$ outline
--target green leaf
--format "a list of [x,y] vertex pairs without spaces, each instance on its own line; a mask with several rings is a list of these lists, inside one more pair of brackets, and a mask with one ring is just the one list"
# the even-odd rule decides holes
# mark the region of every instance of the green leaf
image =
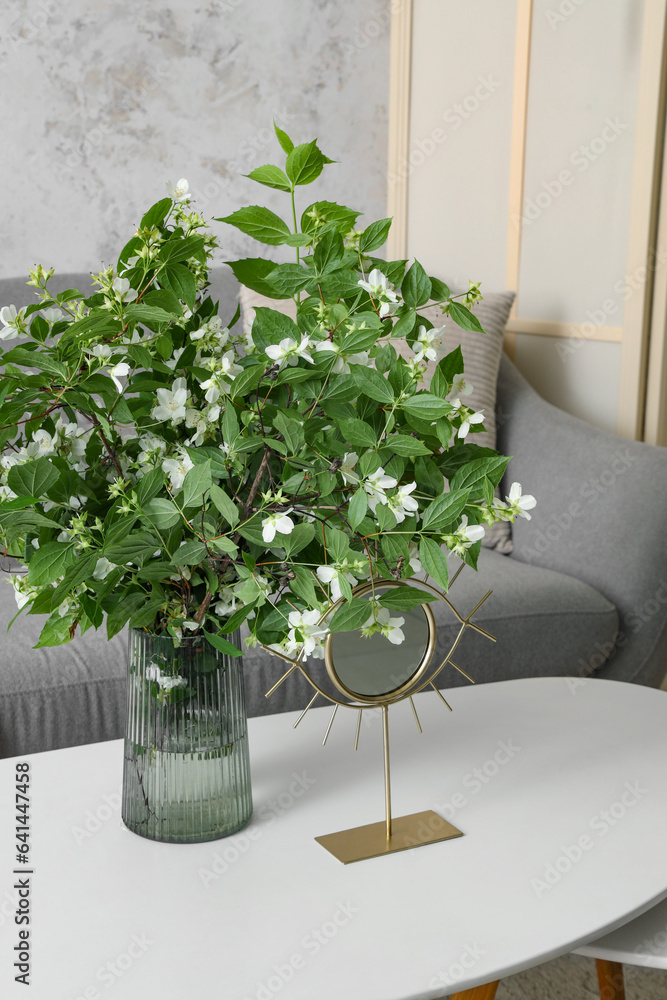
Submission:
[[152,598],[135,612],[132,615],[129,621],[130,628],[141,628],[146,627],[152,624],[160,608],[161,602],[159,599]]
[[451,488],[456,490],[465,489],[471,492],[476,491],[483,491],[484,479],[488,477],[494,487],[498,485],[511,458],[499,456],[477,459],[465,465],[457,471],[451,481]]
[[437,302],[443,301],[449,299],[451,293],[449,287],[441,280],[431,276],[430,278],[431,284],[431,299]]
[[282,264],[269,271],[265,280],[267,284],[271,286],[273,292],[282,298],[291,297],[305,288],[312,280],[312,274],[305,266],[298,264]]
[[446,592],[449,584],[448,565],[446,556],[442,549],[434,539],[425,536],[420,540],[419,552],[420,560],[424,569],[442,588]]
[[431,282],[423,268],[418,261],[414,261],[406,274],[401,286],[401,290],[404,300],[408,306],[417,308],[427,302],[431,296]]
[[449,308],[449,314],[456,324],[463,329],[483,333],[485,332],[476,316],[466,307],[456,302],[451,302]]
[[353,598],[353,600],[342,605],[334,614],[329,623],[329,630],[333,633],[347,631],[352,631],[361,628],[369,619],[372,615],[372,608],[367,600],[363,598]]
[[206,546],[197,539],[190,539],[180,546],[174,553],[171,561],[178,566],[198,565],[206,558],[207,554]]
[[285,237],[289,235],[290,231],[286,223],[278,216],[266,208],[259,206],[249,206],[240,209],[228,216],[216,220],[233,225],[242,232],[267,245],[278,245],[285,242]]
[[295,186],[308,184],[315,180],[320,174],[326,161],[331,163],[321,152],[317,146],[315,139],[311,143],[296,145],[287,156],[286,167],[286,172],[289,178]]
[[210,493],[211,499],[217,510],[232,528],[236,526],[240,517],[240,513],[237,506],[231,499],[223,489],[216,484],[212,484],[210,488]]
[[317,231],[317,219],[321,219],[325,225],[334,226],[341,235],[346,235],[353,227],[360,213],[333,202],[319,201],[312,204],[305,209],[301,217],[300,224],[303,233],[311,234]]
[[55,612],[46,622],[41,632],[38,642],[33,648],[35,649],[56,646],[64,644],[71,640],[70,629],[73,623],[73,615],[60,616],[59,612]]
[[431,455],[432,451],[417,437],[396,434],[398,435],[390,435],[382,444],[382,448],[388,448],[397,455],[408,457],[412,457],[422,455]]
[[369,253],[383,245],[386,241],[392,222],[392,218],[387,218],[375,222],[368,226],[361,235],[359,241],[359,249],[361,253]]
[[414,329],[416,318],[416,309],[410,308],[401,315],[394,326],[392,332],[392,337],[406,337]]
[[286,132],[279,128],[274,119],[273,123],[275,132],[279,142],[284,152],[287,154],[291,153],[294,148],[294,144]]
[[344,419],[339,422],[340,429],[343,435],[345,442],[355,446],[367,448],[376,448],[377,444],[377,435],[369,425],[362,420],[358,419]]
[[340,234],[335,230],[329,230],[319,241],[313,255],[313,265],[318,275],[323,276],[336,269],[343,257],[344,249],[343,240]]
[[316,595],[313,577],[312,573],[304,567],[296,565],[291,568],[295,575],[295,579],[290,581],[290,589],[294,595],[301,598],[306,601],[311,608],[317,605],[318,599]]
[[239,283],[261,294],[271,298],[280,299],[284,298],[283,293],[277,291],[264,279],[277,268],[275,262],[261,258],[247,258],[227,263],[239,282]]
[[169,312],[164,309],[157,306],[146,305],[141,303],[130,303],[125,310],[125,315],[129,320],[139,322],[155,332],[161,324],[172,322],[179,318],[177,314]]
[[211,463],[209,459],[206,462],[194,465],[194,467],[187,472],[183,482],[183,506],[186,507],[196,504],[200,504],[202,496],[212,486]]
[[191,235],[186,237],[178,237],[170,239],[160,245],[158,256],[163,263],[173,264],[181,261],[188,260],[193,257],[200,261],[200,263],[205,263],[206,259],[204,248],[204,240],[203,236]]
[[280,168],[274,165],[267,164],[257,167],[245,176],[271,188],[282,190],[288,192],[292,191],[292,186],[288,178]]
[[98,312],[93,312],[87,316],[73,323],[68,327],[60,341],[61,345],[64,341],[76,340],[80,342],[108,334],[114,334],[120,332],[121,326],[121,321],[105,309]]
[[381,538],[381,548],[384,556],[388,564],[393,567],[401,558],[407,567],[409,559],[409,548],[405,537],[401,534],[384,534]]
[[297,524],[289,535],[283,536],[277,536],[276,541],[284,547],[288,557],[292,557],[304,548],[311,542],[315,535],[315,529],[312,523],[305,522]]
[[160,559],[146,563],[138,572],[137,577],[142,580],[155,581],[166,579],[176,574],[176,567],[172,562]]
[[429,421],[437,419],[444,416],[452,410],[452,405],[441,398],[430,393],[419,393],[405,400],[401,405],[408,412],[419,418]]
[[422,513],[422,529],[430,528],[431,530],[442,529],[458,518],[468,501],[470,492],[467,488],[462,490],[453,488],[450,492],[437,497]]
[[100,627],[104,618],[104,614],[102,609],[89,594],[80,594],[79,601],[91,623],[96,629]]
[[132,593],[122,598],[119,602],[107,615],[107,636],[109,640],[120,631],[130,619],[148,600],[146,595],[142,593]]
[[163,487],[165,476],[161,468],[152,470],[141,478],[135,490],[135,496],[138,504],[142,507],[155,497]]
[[356,529],[365,516],[367,508],[367,495],[363,487],[359,487],[353,495],[349,503],[348,512],[348,519],[352,528]]
[[178,299],[183,301],[192,310],[196,299],[196,283],[194,275],[185,264],[171,263],[158,274],[158,280],[161,286],[171,291]]
[[75,562],[77,557],[73,544],[64,544],[53,540],[41,546],[34,554],[29,563],[28,582],[33,586],[37,587],[46,586],[65,574],[66,570]]
[[8,364],[17,364],[32,367],[56,376],[58,380],[65,382],[68,376],[66,367],[48,353],[35,350],[31,350],[21,347],[16,347],[3,355],[3,363]]
[[451,384],[455,375],[460,374],[464,372],[464,361],[460,345],[442,359],[435,370],[440,373],[443,379]]
[[230,396],[235,400],[240,397],[247,394],[251,391],[256,388],[265,369],[264,364],[250,366],[237,376],[236,376],[231,385]]
[[238,657],[243,655],[241,650],[240,650],[232,643],[225,639],[222,635],[218,635],[205,631],[204,634],[207,640],[215,649],[224,654],[233,657]]
[[247,619],[251,612],[255,608],[258,598],[243,607],[236,610],[220,627],[220,634],[231,634]]
[[352,375],[338,375],[331,380],[328,386],[324,391],[321,397],[322,402],[336,402],[340,403],[349,401],[355,399],[358,394],[358,390],[356,381]]
[[[122,540],[111,544],[104,542],[103,554],[111,562],[120,566],[131,562],[137,565],[143,559],[151,555],[160,547],[158,541],[149,533],[141,531],[132,533]],[[151,503],[157,503],[154,499]]]
[[161,226],[169,212],[173,203],[170,198],[165,198],[154,204],[144,215],[140,223],[139,229],[149,229]]
[[180,522],[181,518],[181,514],[175,506],[170,500],[163,498],[156,498],[149,501],[144,507],[143,512],[155,526],[157,530],[163,530],[171,528]]
[[273,425],[278,432],[283,436],[290,452],[294,455],[300,450],[304,443],[304,432],[300,422],[296,420],[289,418],[282,412],[278,412],[273,421]]
[[39,458],[24,464],[11,467],[8,472],[7,481],[10,488],[17,496],[26,496],[41,497],[59,480],[60,474],[53,464],[46,458]]
[[266,307],[256,307],[255,316],[252,327],[253,340],[258,349],[263,351],[269,344],[278,344],[282,339],[291,338],[298,343],[301,339],[301,333],[292,319],[288,316],[276,310]]
[[379,373],[372,369],[359,365],[350,366],[352,376],[360,391],[371,399],[384,404],[392,404],[394,401],[394,394],[391,386],[387,379],[382,377]]
[[437,596],[426,591],[405,585],[387,590],[379,599],[379,603],[384,607],[390,610],[399,611],[408,611],[424,604],[433,602],[438,600]]
[[337,529],[326,526],[325,530],[326,548],[331,557],[334,562],[341,562],[345,557],[350,547],[350,542],[346,533]]

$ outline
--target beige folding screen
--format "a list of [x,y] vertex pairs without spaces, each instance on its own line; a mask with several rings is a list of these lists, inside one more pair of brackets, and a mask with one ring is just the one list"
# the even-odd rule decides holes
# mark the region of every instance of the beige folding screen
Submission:
[[508,287],[518,291],[517,303],[508,327],[507,349],[537,388],[559,406],[629,436],[667,445],[667,167],[664,160],[666,0],[492,0],[397,0],[393,5],[389,165],[389,213],[395,217],[390,255],[416,255],[440,277],[483,278],[487,289]]

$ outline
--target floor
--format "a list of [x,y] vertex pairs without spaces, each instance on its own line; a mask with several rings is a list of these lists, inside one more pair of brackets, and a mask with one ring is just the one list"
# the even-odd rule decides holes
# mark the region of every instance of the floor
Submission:
[[[500,983],[495,1000],[600,1000],[594,960],[574,955],[567,955],[545,965],[511,977]],[[633,966],[624,966],[624,975],[626,990],[626,1000],[667,1000],[667,971],[644,969]]]

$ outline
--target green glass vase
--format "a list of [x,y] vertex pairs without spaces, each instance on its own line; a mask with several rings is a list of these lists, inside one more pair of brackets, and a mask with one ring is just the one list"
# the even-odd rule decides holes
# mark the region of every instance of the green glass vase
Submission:
[[[185,636],[177,647],[171,637],[155,636],[140,630],[131,630],[129,638],[122,815],[125,825],[136,834],[153,840],[175,843],[194,843],[226,837],[242,828],[250,820],[252,804],[242,660],[219,652],[202,636]],[[230,638],[239,646],[238,632]]]

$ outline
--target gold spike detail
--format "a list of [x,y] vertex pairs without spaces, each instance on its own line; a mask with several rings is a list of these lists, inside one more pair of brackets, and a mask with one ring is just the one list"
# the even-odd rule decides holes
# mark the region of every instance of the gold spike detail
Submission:
[[295,730],[299,724],[313,704],[319,695],[317,691],[304,710],[302,712],[294,724],[293,727]]
[[472,684],[476,683],[474,679],[464,669],[457,665],[454,661],[450,659],[449,664],[467,679]]
[[322,745],[325,746],[339,706],[335,705],[324,737]]
[[423,732],[417,712],[412,696],[410,696],[409,699],[412,709],[417,727],[420,734],[424,733]]
[[451,707],[434,683],[432,681],[431,685],[436,693],[440,698],[450,712],[453,711]]
[[286,672],[270,689],[265,695],[266,698],[269,698],[283,682],[299,665],[298,663],[294,663]]
[[359,742],[360,730],[361,726],[363,709],[358,709],[358,718],[354,748],[355,751],[357,751]]

